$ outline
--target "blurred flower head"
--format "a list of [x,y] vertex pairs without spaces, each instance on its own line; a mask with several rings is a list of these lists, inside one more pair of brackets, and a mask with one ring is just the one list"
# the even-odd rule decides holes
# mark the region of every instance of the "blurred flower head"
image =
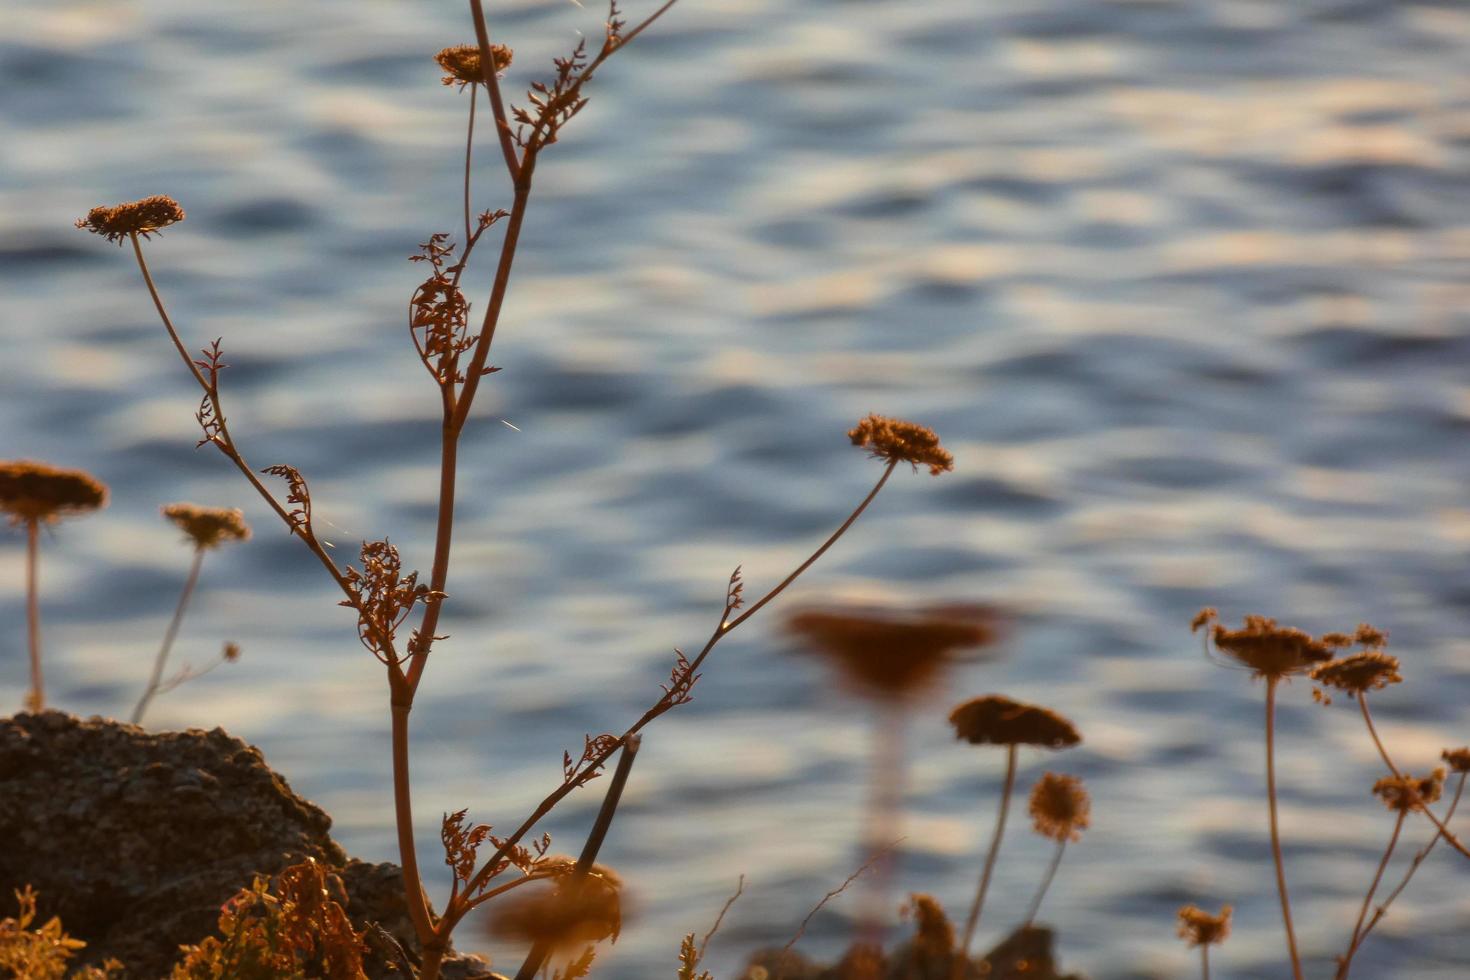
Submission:
[[1081,735],[1070,721],[1052,710],[1036,705],[1021,703],[1000,695],[986,695],[963,703],[953,709],[949,717],[958,738],[974,744],[1029,745],[1053,749],[1065,748],[1081,743]]
[[86,216],[76,221],[75,226],[106,238],[120,244],[123,238],[133,235],[140,235],[146,238],[163,228],[184,220],[185,212],[176,200],[164,195],[156,195],[144,199],[112,206],[98,206],[91,209]]
[[1451,771],[1459,773],[1470,773],[1470,746],[1456,749],[1447,749],[1442,752],[1442,760],[1447,763]]
[[1373,793],[1379,797],[1389,809],[1406,813],[1416,810],[1421,810],[1440,799],[1446,769],[1439,767],[1426,777],[1415,777],[1406,773],[1382,778],[1373,785]]
[[35,461],[20,460],[16,461],[0,461],[0,511],[9,515],[13,523],[33,521],[54,522],[71,515],[86,513],[105,506],[108,499],[108,488],[99,480],[84,471],[63,469]]
[[1034,828],[1038,834],[1060,842],[1080,839],[1082,830],[1090,826],[1090,798],[1078,777],[1046,772],[1034,786],[1030,796],[1029,809]]
[[1403,677],[1398,673],[1399,661],[1395,657],[1373,650],[1320,664],[1311,670],[1309,677],[1317,683],[1357,695],[1384,688],[1390,684],[1400,683]]
[[167,505],[161,509],[163,516],[182,530],[199,549],[211,549],[230,541],[244,541],[249,539],[251,532],[240,509],[214,508],[181,502]]
[[1275,680],[1310,670],[1314,665],[1333,659],[1333,646],[1299,629],[1279,626],[1275,620],[1264,616],[1245,616],[1242,629],[1232,630],[1216,622],[1217,614],[1214,609],[1204,609],[1192,621],[1192,630],[1209,628],[1208,636],[1216,648],[1231,661],[1249,668],[1255,676]]
[[579,877],[569,871],[548,888],[525,887],[500,900],[493,907],[488,926],[491,936],[531,944],[546,942],[557,952],[575,951],[609,938],[616,943],[622,924],[621,878],[609,868],[594,864],[585,876]]
[[1186,905],[1179,910],[1178,915],[1179,922],[1178,931],[1179,936],[1187,941],[1190,946],[1204,946],[1221,943],[1229,936],[1232,910],[1231,905],[1223,905],[1218,915],[1211,915],[1195,905]]

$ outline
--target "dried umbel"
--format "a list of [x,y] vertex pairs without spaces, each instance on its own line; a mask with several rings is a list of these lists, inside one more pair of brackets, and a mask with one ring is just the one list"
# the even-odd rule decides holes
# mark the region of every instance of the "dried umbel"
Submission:
[[[477,43],[447,47],[434,55],[434,60],[445,73],[442,79],[443,85],[471,85],[483,82],[481,51]],[[491,46],[496,74],[503,72],[511,65],[513,55],[512,48],[496,44]]]
[[208,550],[227,542],[248,540],[252,533],[240,509],[214,508],[180,502],[164,506],[161,511],[164,517],[181,529],[198,548]]
[[858,693],[875,699],[904,698],[926,689],[952,661],[958,651],[985,645],[995,639],[994,616],[983,608],[948,606],[907,611],[872,607],[810,609],[791,616],[786,627],[831,663]]
[[178,202],[166,195],[155,195],[141,200],[110,206],[98,206],[91,209],[85,217],[76,220],[75,226],[120,244],[123,239],[131,235],[139,235],[146,238],[166,227],[184,220],[185,212]]
[[1186,905],[1179,910],[1178,915],[1179,922],[1177,934],[1191,946],[1207,946],[1221,943],[1229,936],[1232,910],[1231,905],[1223,905],[1219,914],[1213,915],[1194,905]]
[[1456,749],[1447,749],[1442,752],[1442,760],[1447,763],[1451,771],[1458,773],[1470,773],[1470,746]]
[[1398,673],[1399,661],[1393,656],[1377,651],[1368,651],[1345,658],[1324,663],[1312,669],[1309,676],[1317,683],[1357,695],[1384,688],[1391,684],[1402,682],[1402,676]]
[[10,515],[13,523],[34,521],[53,522],[66,516],[90,512],[106,505],[109,493],[105,484],[84,471],[58,468],[42,462],[21,460],[0,462],[0,511]]
[[910,895],[910,909],[916,925],[916,933],[912,941],[912,951],[920,956],[931,959],[947,958],[953,952],[955,941],[955,931],[939,901],[929,894],[917,893]]
[[1081,743],[1081,736],[1072,723],[1054,711],[1040,706],[1018,702],[1000,695],[987,695],[966,702],[954,708],[949,717],[958,737],[973,744],[1028,745],[1054,749],[1066,748]]
[[[1276,679],[1305,672],[1315,665],[1332,659],[1334,646],[1297,628],[1279,626],[1275,620],[1264,616],[1246,616],[1241,630],[1232,630],[1215,622],[1218,613],[1211,608],[1201,611],[1192,622],[1192,631],[1210,627],[1209,637],[1217,649],[1231,660],[1250,669],[1255,676]],[[1338,637],[1328,634],[1334,641]]]
[[557,951],[574,951],[609,938],[615,942],[622,926],[621,879],[610,869],[595,863],[584,877],[569,873],[552,888],[533,893],[526,889],[495,904],[489,926],[491,935],[504,939],[532,944],[545,943]]
[[1090,798],[1078,777],[1050,772],[1046,772],[1034,786],[1030,796],[1029,810],[1036,833],[1060,842],[1080,840],[1082,831],[1090,825]]
[[932,429],[911,422],[870,414],[847,433],[853,445],[868,448],[871,456],[891,462],[908,461],[916,470],[920,464],[928,466],[932,476],[953,470],[953,456],[941,446],[938,438]]
[[1388,809],[1406,813],[1423,809],[1440,799],[1446,770],[1441,766],[1425,777],[1415,777],[1406,773],[1385,777],[1374,784],[1372,792],[1380,797]]

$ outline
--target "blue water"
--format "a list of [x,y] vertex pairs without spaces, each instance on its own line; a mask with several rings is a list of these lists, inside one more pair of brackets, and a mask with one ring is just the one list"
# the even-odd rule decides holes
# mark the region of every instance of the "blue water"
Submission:
[[[869,410],[930,423],[957,457],[952,476],[898,475],[854,532],[791,593],[790,600],[989,601],[1015,619],[1000,658],[963,668],[913,720],[899,891],[930,890],[960,913],[973,887],[999,790],[1001,754],[954,744],[944,717],[952,702],[992,690],[1051,705],[1076,720],[1087,742],[1058,758],[1023,755],[1022,788],[1047,766],[1083,776],[1094,797],[1094,827],[1070,850],[1045,909],[1065,965],[1095,978],[1188,977],[1197,962],[1173,934],[1179,904],[1235,905],[1236,933],[1214,960],[1223,977],[1285,976],[1262,793],[1261,686],[1203,660],[1186,624],[1198,606],[1272,614],[1318,632],[1369,621],[1391,632],[1407,682],[1374,697],[1384,734],[1406,767],[1422,771],[1470,731],[1470,379],[1470,193],[1470,10],[1454,2],[1212,2],[687,0],[598,75],[590,105],[543,160],[509,301],[465,452],[446,629],[413,714],[420,849],[438,895],[437,815],[460,807],[507,829],[558,783],[561,751],[634,718],[656,697],[677,646],[698,645],[716,622],[729,570],[742,563],[753,595],[779,580],[858,501],[878,472],[843,436]],[[216,454],[194,450],[197,392],[166,344],[128,254],[69,227],[89,206],[168,192],[190,216],[147,247],[162,290],[191,345],[224,336],[226,408],[252,465],[293,462],[312,482],[320,525],[345,561],[363,538],[390,537],[413,566],[428,566],[437,460],[437,399],[405,336],[404,306],[422,271],[404,260],[428,234],[458,227],[465,96],[440,86],[430,53],[472,36],[460,3],[7,0],[0,44],[0,454],[89,468],[113,486],[112,506],[44,541],[44,616],[52,700],[79,713],[123,714],[135,698],[189,560],[156,509],[176,499],[246,508],[256,539],[210,558],[178,654],[201,665],[229,638],[245,658],[158,701],[154,726],[221,726],[259,745],[298,790],[326,807],[351,853],[392,860],[385,684],[327,579]],[[742,872],[747,888],[710,952],[722,980],[755,944],[785,942],[806,910],[856,866],[870,724],[783,635],[775,607],[720,645],[691,704],[652,726],[603,858],[625,873],[637,913],[599,974],[618,980],[672,975],[680,935],[705,930]],[[1367,790],[1379,772],[1351,706],[1316,707],[1297,681],[1281,706],[1282,821],[1299,935],[1314,976],[1329,975],[1392,821]],[[1442,848],[1361,952],[1355,976],[1436,980],[1468,971],[1466,866]],[[491,31],[517,49],[507,91],[517,93],[604,14],[555,0],[491,3]],[[0,534],[0,704],[17,705],[25,688],[21,536]],[[1050,854],[1015,815],[981,941],[1016,925]],[[558,850],[576,852],[601,796],[579,793],[547,822]],[[850,936],[855,894],[815,918],[802,948],[825,956]],[[492,144],[479,144],[477,206],[509,205]],[[513,969],[520,956],[467,925],[457,940]],[[490,271],[481,265],[469,292],[483,305]]]

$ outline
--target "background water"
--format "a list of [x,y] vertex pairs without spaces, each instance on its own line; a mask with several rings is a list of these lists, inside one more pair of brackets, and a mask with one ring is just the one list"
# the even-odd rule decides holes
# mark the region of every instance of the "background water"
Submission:
[[[953,476],[902,475],[791,600],[992,601],[1016,618],[1001,659],[963,669],[914,721],[901,883],[964,909],[992,821],[1003,757],[954,743],[943,714],[955,700],[993,690],[1052,705],[1078,721],[1087,743],[1057,759],[1023,756],[1023,789],[1047,765],[1083,775],[1094,797],[1094,828],[1070,851],[1046,908],[1066,965],[1097,978],[1189,976],[1196,962],[1174,935],[1174,909],[1186,900],[1238,908],[1220,975],[1277,978],[1285,971],[1261,798],[1260,685],[1204,661],[1186,623],[1199,606],[1273,614],[1318,632],[1368,621],[1390,630],[1407,682],[1375,697],[1384,731],[1411,770],[1470,738],[1470,450],[1466,264],[1470,259],[1470,10],[1455,2],[686,1],[598,76],[590,106],[543,161],[504,322],[466,446],[446,631],[413,714],[418,834],[439,895],[436,815],[452,808],[510,827],[558,781],[561,750],[633,718],[656,696],[676,646],[697,645],[715,623],[728,572],[742,562],[753,593],[777,581],[849,510],[879,471],[843,438],[857,417],[874,410],[931,423],[958,459]],[[305,470],[338,555],[385,534],[427,567],[437,458],[437,399],[408,345],[402,311],[420,272],[403,260],[430,232],[457,227],[465,96],[441,87],[429,54],[472,35],[460,3],[5,0],[0,45],[0,454],[89,468],[114,488],[107,512],[60,528],[44,542],[46,641],[53,701],[78,713],[124,713],[136,696],[189,559],[156,509],[174,499],[245,507],[257,538],[211,557],[178,650],[197,664],[234,638],[245,659],[157,702],[154,726],[223,726],[258,745],[299,791],[327,807],[351,853],[393,859],[384,682],[323,573],[214,453],[193,451],[195,393],[158,327],[128,254],[69,227],[89,206],[168,192],[190,216],[148,248],[163,291],[192,345],[225,337],[227,405],[238,441],[256,467],[287,460]],[[773,608],[719,647],[692,704],[652,727],[604,857],[627,875],[638,911],[601,976],[669,977],[681,933],[706,929],[741,872],[747,889],[710,953],[722,979],[754,944],[786,941],[806,909],[857,866],[868,720],[789,646]],[[1366,791],[1379,772],[1350,706],[1314,707],[1299,680],[1282,704],[1283,822],[1301,940],[1319,976],[1342,945],[1391,820]],[[1442,851],[1361,953],[1363,977],[1458,978],[1468,969],[1466,866]],[[604,14],[553,0],[492,3],[491,29],[518,52],[507,90],[514,94]],[[21,536],[0,535],[0,704],[18,704],[25,684]],[[1014,926],[1050,852],[1016,818],[983,939]],[[601,795],[590,789],[561,807],[546,827],[575,852]],[[829,954],[850,934],[851,895],[815,920],[802,948]],[[481,143],[478,205],[509,203],[491,145]],[[519,961],[467,925],[459,945]]]

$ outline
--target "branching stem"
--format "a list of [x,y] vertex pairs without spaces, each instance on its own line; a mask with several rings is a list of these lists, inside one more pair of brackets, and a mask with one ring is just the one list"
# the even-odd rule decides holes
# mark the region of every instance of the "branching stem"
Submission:
[[150,679],[131,716],[130,722],[136,725],[141,724],[145,713],[152,700],[159,691],[165,665],[200,574],[205,549],[196,546],[190,568],[173,615],[155,658]]

